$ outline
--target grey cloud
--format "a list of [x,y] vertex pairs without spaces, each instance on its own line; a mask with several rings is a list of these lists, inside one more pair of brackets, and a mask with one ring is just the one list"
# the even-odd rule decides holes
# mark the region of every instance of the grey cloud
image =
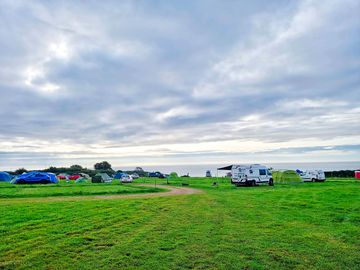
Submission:
[[[360,5],[355,1],[331,1],[327,4],[315,1],[288,2],[284,1],[254,1],[250,3],[228,1],[151,1],[121,1],[96,2],[66,1],[5,1],[0,4],[0,24],[7,26],[0,29],[0,57],[2,64],[0,68],[0,142],[11,142],[20,137],[30,140],[39,139],[50,142],[63,140],[70,144],[117,146],[153,145],[155,150],[160,144],[214,142],[229,140],[251,140],[267,142],[281,142],[299,139],[332,139],[358,135],[360,131],[360,106],[356,103],[360,96],[360,34],[360,22],[354,16]],[[330,106],[301,108],[296,101],[307,100],[320,103],[327,102]],[[33,68],[30,84],[26,84],[26,71]],[[59,87],[55,91],[47,93],[45,87]],[[257,120],[245,121],[246,117],[257,116]],[[175,153],[179,158],[183,158],[180,153]],[[199,152],[205,158],[207,154]]]

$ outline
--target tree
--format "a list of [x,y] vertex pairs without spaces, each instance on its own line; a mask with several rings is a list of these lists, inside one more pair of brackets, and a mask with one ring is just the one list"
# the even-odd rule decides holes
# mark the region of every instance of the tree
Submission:
[[55,173],[58,173],[59,171],[61,169],[53,166],[51,166],[48,168],[41,171]]
[[95,170],[112,170],[111,165],[111,164],[106,161],[101,162],[97,163],[94,166]]
[[170,175],[171,178],[178,178],[178,174],[175,172],[171,172]]
[[25,168],[21,168],[17,169],[14,173],[17,175],[21,175],[20,174],[28,172]]
[[144,172],[144,170],[140,167],[136,167],[134,171],[139,172]]
[[70,169],[76,171],[81,171],[83,169],[81,165],[72,165],[71,164]]

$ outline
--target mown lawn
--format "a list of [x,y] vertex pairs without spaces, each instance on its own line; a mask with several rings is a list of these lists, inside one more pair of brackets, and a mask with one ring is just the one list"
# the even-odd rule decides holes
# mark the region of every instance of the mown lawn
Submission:
[[[19,199],[0,199],[0,268],[9,269],[206,269],[359,269],[360,261],[360,181],[330,181],[323,183],[314,183],[236,188],[227,183],[225,179],[219,179],[219,186],[212,186],[214,179],[190,178],[170,180],[171,184],[179,185],[183,183],[204,189],[205,193],[170,197],[136,198],[92,201],[28,202],[24,203]],[[154,179],[140,179],[139,182],[152,182]]]
[[16,185],[4,182],[0,183],[0,198],[24,198],[39,197],[62,196],[75,196],[98,195],[125,194],[155,192],[163,191],[163,189],[151,187],[136,186],[131,184],[120,184],[119,181],[114,181],[114,183],[104,183],[100,184],[86,183],[75,183],[73,181],[69,183],[61,182],[58,184],[53,184],[43,185],[39,184],[35,185]]

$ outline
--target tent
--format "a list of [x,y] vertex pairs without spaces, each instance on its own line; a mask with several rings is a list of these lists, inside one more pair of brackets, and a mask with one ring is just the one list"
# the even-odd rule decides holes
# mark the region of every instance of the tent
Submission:
[[301,178],[297,172],[293,170],[281,170],[277,171],[274,171],[272,172],[274,181],[275,183],[284,184],[288,184],[301,183],[303,182]]
[[123,177],[121,176],[126,176],[127,174],[121,171],[119,171],[114,175],[114,179],[120,179]]
[[100,183],[104,182],[106,183],[108,182],[112,182],[113,178],[111,178],[108,174],[104,173],[98,173],[92,178],[92,182],[95,183]]
[[0,172],[0,182],[9,182],[11,181],[11,177],[10,174],[9,174],[6,172]]
[[222,168],[217,168],[217,170],[232,170],[233,165],[228,165],[230,166],[220,167]]
[[[216,177],[218,182],[219,180],[219,171],[231,171],[233,167],[233,166],[237,166],[235,165],[228,165],[228,166],[217,168],[216,173]],[[228,174],[230,173],[231,175],[231,172],[228,172],[227,174],[226,172],[226,176],[230,175]],[[225,181],[227,181],[226,179]],[[210,173],[211,175],[211,172]]]
[[81,177],[77,179],[76,178],[75,183],[88,183],[89,181],[87,178]]
[[89,179],[91,178],[88,174],[84,173],[80,173],[78,174],[82,176],[82,178]]

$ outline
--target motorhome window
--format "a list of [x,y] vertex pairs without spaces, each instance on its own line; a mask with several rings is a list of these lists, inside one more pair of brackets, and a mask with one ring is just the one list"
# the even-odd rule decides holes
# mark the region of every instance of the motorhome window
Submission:
[[271,177],[272,173],[268,170],[267,171],[267,175],[270,175]]
[[259,169],[259,174],[262,175],[266,175],[266,170],[264,169]]

